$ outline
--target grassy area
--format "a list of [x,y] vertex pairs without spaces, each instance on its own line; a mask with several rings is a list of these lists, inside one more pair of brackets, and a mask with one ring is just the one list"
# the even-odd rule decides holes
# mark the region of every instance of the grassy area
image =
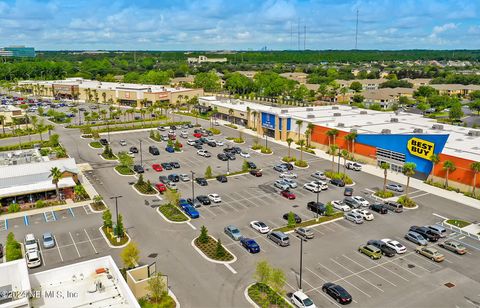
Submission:
[[236,125],[227,123],[227,124],[224,125],[226,126],[234,129],[238,129],[238,125],[237,127]]
[[292,307],[285,299],[267,285],[262,283],[256,283],[249,287],[248,292],[248,296],[259,306],[263,308],[271,308],[276,307],[274,308]]
[[402,205],[406,208],[412,208],[416,206],[416,202],[413,200],[409,198],[406,198],[406,196],[402,196],[398,198],[397,202]]
[[378,191],[374,193],[374,195],[384,199],[389,198],[394,196],[394,193],[390,191],[386,191],[380,190],[382,191]]
[[308,167],[308,163],[304,160],[296,160],[294,163],[295,166],[303,168]]
[[50,147],[51,145],[49,141],[47,140],[43,141],[37,140],[33,140],[35,141],[27,142],[22,142],[21,146],[18,144],[2,146],[0,146],[0,151],[11,151],[23,149],[31,149],[35,147],[33,146],[40,145],[40,147]]
[[221,131],[219,129],[215,128],[209,128],[211,129],[207,129],[215,135],[217,135],[221,134]]
[[294,230],[296,228],[302,227],[306,227],[317,224],[326,222],[335,219],[342,217],[343,217],[344,213],[340,212],[337,212],[330,216],[320,216],[318,220],[317,219],[313,219],[301,222],[300,224],[296,224],[294,227],[290,227],[286,226],[274,229],[274,231],[278,231],[285,232]]
[[177,222],[181,222],[189,220],[188,219],[178,207],[174,205],[170,204],[163,204],[159,206],[159,210],[165,217],[171,221]]
[[144,182],[143,185],[139,185],[138,183],[135,183],[134,186],[140,193],[145,194],[154,195],[158,193],[158,191],[151,185],[146,182]]
[[[103,122],[98,122],[94,124],[71,125],[67,125],[66,128],[77,128],[96,127],[110,125],[110,126],[117,125],[127,124],[136,123],[142,123],[142,122],[141,118],[140,120],[119,121],[110,121],[109,123]],[[159,121],[166,119],[165,115],[160,117],[158,117],[152,122],[158,124],[163,124]],[[146,122],[151,122],[149,119],[144,121]]]
[[462,220],[454,219],[451,219],[446,221],[446,223],[447,223],[454,226],[461,228],[465,227],[470,225],[472,223]]
[[119,242],[117,242],[117,238],[114,236],[113,231],[109,230],[106,229],[108,228],[102,227],[102,229],[104,233],[111,245],[115,246],[119,246],[123,245],[128,242],[128,237],[126,236],[122,237]]
[[263,154],[271,154],[272,152],[272,150],[270,148],[266,147],[262,146],[264,147],[261,147],[260,152]]
[[101,148],[103,147],[101,143],[97,141],[92,141],[94,142],[90,142],[89,145],[94,148]]
[[293,157],[286,156],[282,158],[282,161],[287,162],[294,162],[297,160],[295,159],[297,158]]
[[[303,149],[303,153],[304,152],[312,154],[315,154],[314,150],[307,148],[304,147]],[[301,150],[301,148],[299,147],[295,148],[298,150]]]
[[353,180],[347,175],[343,173],[339,173],[331,171],[326,171],[325,174],[325,176],[331,179],[342,179],[345,183],[346,184],[352,184],[353,182]]
[[124,175],[134,175],[135,173],[131,168],[123,166],[117,165],[116,167],[115,165],[115,170],[121,174]]
[[221,261],[229,261],[233,260],[234,257],[229,252],[225,250],[225,253],[223,257],[218,257],[216,253],[217,245],[217,241],[210,236],[209,235],[209,239],[207,243],[200,243],[200,242],[198,238],[195,239],[194,244],[208,257],[214,260]]
[[164,295],[158,303],[155,303],[147,299],[143,298],[142,298],[138,300],[139,303],[142,308],[175,308],[176,304],[172,297],[168,296],[170,295]]

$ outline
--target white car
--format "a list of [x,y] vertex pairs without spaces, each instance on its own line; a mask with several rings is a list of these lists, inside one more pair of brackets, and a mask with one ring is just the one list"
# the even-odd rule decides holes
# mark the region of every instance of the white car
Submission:
[[174,182],[170,181],[165,185],[171,190],[176,191],[178,190],[176,189],[178,189],[176,184]]
[[34,234],[29,233],[31,234],[26,234],[24,240],[24,245],[25,251],[33,250],[37,250],[39,249],[37,240],[36,239],[34,235]]
[[206,157],[210,157],[211,156],[210,152],[209,152],[206,150],[198,150],[197,152],[197,156],[198,155]]
[[34,268],[40,266],[42,263],[40,255],[38,250],[36,249],[30,249],[32,250],[27,250],[25,254],[26,254],[26,259],[27,267],[30,268]]
[[370,212],[364,209],[355,209],[351,211],[360,215],[367,221],[372,221],[374,219],[374,215]]
[[222,141],[215,141],[216,145],[219,146],[224,146],[224,142]]
[[250,156],[250,154],[246,152],[242,151],[240,154],[241,157],[245,158],[249,158]]
[[360,196],[353,196],[352,198],[357,201],[357,202],[361,204],[361,206],[365,207],[369,207],[370,203],[367,200]]
[[278,188],[282,190],[288,190],[290,187],[290,185],[282,180],[281,178],[280,180],[276,180],[274,183],[274,187]]
[[311,183],[307,183],[303,185],[303,188],[312,192],[317,193],[321,191],[321,188],[317,185],[313,184],[310,182]]
[[181,181],[186,182],[190,181],[190,179],[189,175],[185,174],[180,174],[179,177]]
[[346,164],[346,168],[349,169],[356,171],[360,171],[362,170],[362,166],[359,164],[355,162],[347,162]]
[[291,299],[292,304],[299,308],[316,308],[316,306],[312,300],[304,293],[301,291],[297,291],[293,293],[290,299]]
[[286,178],[293,179],[291,178],[295,179],[297,178],[297,174],[294,173],[290,171],[286,171],[288,172],[283,172],[278,176],[281,178]]
[[187,144],[192,146],[195,145],[195,140],[191,139],[188,139],[187,142]]
[[288,184],[290,187],[291,188],[297,188],[298,185],[297,184],[294,180],[290,179],[283,179],[283,182]]
[[350,211],[351,209],[348,205],[344,204],[342,200],[335,200],[331,202],[332,206],[336,209],[341,211],[346,212]]
[[387,246],[395,250],[397,254],[402,254],[406,252],[406,247],[397,241],[386,238],[387,239],[382,239],[380,240],[386,244],[386,246]]
[[121,146],[126,146],[127,144],[125,140],[120,140],[119,143]]
[[208,194],[208,198],[213,202],[216,203],[220,203],[222,201],[220,196],[218,194],[214,193],[212,194]]
[[321,180],[325,180],[327,179],[324,173],[325,172],[320,171],[316,171],[315,173],[311,175],[314,178]]
[[327,182],[319,180],[320,181],[313,181],[309,183],[313,183],[311,184],[315,185],[319,186],[321,190],[328,190],[328,186]]
[[264,234],[270,232],[270,228],[264,223],[260,221],[254,221],[250,222],[250,227],[259,232],[260,233]]

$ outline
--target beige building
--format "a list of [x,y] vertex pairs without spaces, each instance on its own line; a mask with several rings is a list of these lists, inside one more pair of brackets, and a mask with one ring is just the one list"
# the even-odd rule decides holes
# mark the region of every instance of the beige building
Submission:
[[452,84],[431,84],[433,85],[429,85],[438,91],[440,95],[449,95],[466,96],[470,94],[471,92],[480,90],[480,85],[472,85]]
[[235,72],[243,75],[251,79],[253,79],[258,72],[256,71],[237,71]]
[[364,105],[368,107],[375,104],[379,104],[382,108],[382,109],[386,109],[391,108],[394,104],[399,102],[400,96],[405,96],[411,98],[415,89],[407,88],[382,88],[377,90],[370,90],[362,92],[361,95],[364,96]]
[[379,89],[380,84],[384,83],[385,82],[389,80],[384,78],[379,78],[377,79],[365,79],[345,80],[336,80],[336,81],[340,86],[341,87],[350,87],[350,85],[354,82],[358,82],[362,85],[362,89],[363,91],[370,90],[375,90]]
[[2,124],[7,125],[13,123],[13,119],[16,119],[23,120],[25,114],[24,110],[15,106],[9,105],[3,105],[1,106],[0,107],[0,116],[4,116],[4,123]]
[[166,101],[173,104],[183,100],[204,94],[203,89],[191,89],[178,86],[173,87],[157,85],[134,84],[111,82],[104,82],[79,78],[68,78],[64,80],[46,81],[23,81],[19,82],[19,87],[28,93],[41,96],[63,98],[76,99],[84,101],[103,103],[108,103],[139,108],[149,106],[155,102],[159,102]]
[[430,84],[431,79],[429,78],[418,78],[414,79],[408,78],[404,78],[406,79],[401,79],[411,83],[412,83],[414,88],[417,88],[421,86],[425,86]]
[[295,72],[291,73],[282,73],[279,75],[285,78],[299,82],[301,84],[306,84],[307,82],[308,74],[301,72]]
[[227,58],[207,58],[206,56],[202,55],[198,57],[188,57],[186,61],[190,64],[213,63],[223,63],[228,61]]

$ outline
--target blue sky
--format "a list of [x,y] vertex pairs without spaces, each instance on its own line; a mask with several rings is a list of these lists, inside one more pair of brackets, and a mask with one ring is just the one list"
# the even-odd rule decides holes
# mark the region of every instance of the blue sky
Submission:
[[306,49],[354,49],[356,9],[359,11],[358,49],[408,49],[412,48],[433,49],[480,49],[480,0],[217,0],[137,0],[133,1],[115,0],[17,0],[0,1],[0,46],[23,44],[42,50],[74,49],[177,50],[259,49],[265,46],[269,49],[296,49],[298,42],[297,30],[299,23],[302,34],[300,46],[303,50],[303,26],[307,28]]

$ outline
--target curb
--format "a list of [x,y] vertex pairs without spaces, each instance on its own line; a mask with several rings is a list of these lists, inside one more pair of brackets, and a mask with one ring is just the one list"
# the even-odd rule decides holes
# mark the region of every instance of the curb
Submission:
[[260,308],[260,306],[259,306],[252,300],[248,294],[248,289],[256,283],[252,283],[250,284],[246,287],[244,291],[244,295],[249,304],[250,304],[255,308]]
[[272,152],[267,154],[268,153],[261,153],[261,150],[253,150],[251,147],[250,150],[255,152],[261,155],[268,156],[272,155],[274,154],[273,150]]
[[169,287],[168,291],[168,295],[175,301],[176,307],[176,308],[180,308],[181,306],[177,298],[171,289]]
[[[237,258],[228,248],[223,245],[226,251],[227,251],[233,256],[233,260],[229,261],[220,261],[214,260],[205,255],[195,244],[194,242],[196,238],[194,238],[191,242],[192,247],[206,260],[213,263],[222,264],[229,264],[234,263],[237,259]],[[213,239],[217,241],[219,241],[212,236],[209,236]]]
[[130,175],[124,175],[118,172],[114,166],[113,170],[120,176],[127,177],[135,176],[135,173]]
[[[345,184],[345,187],[352,187],[356,185],[356,184],[357,183],[352,180],[353,181],[352,184]],[[331,178],[327,177],[326,178],[328,183],[330,183]],[[338,185],[337,187],[339,187]]]
[[103,226],[99,227],[99,231],[100,231],[104,239],[107,243],[107,245],[111,248],[117,249],[119,248],[123,248],[127,246],[131,241],[131,239],[129,235],[125,231],[125,235],[128,237],[128,241],[124,244],[120,246],[113,246],[110,242],[106,236],[103,231],[102,227]]
[[105,208],[104,210],[100,211],[94,210],[92,206],[90,205],[92,204],[88,204],[88,205],[90,209],[93,213],[102,213],[108,209],[106,205],[103,201],[102,199],[102,203],[104,204]]
[[148,139],[154,142],[160,143],[164,141],[162,140],[158,141],[153,139],[150,137],[148,137]]
[[106,159],[101,155],[103,154],[98,154],[101,159],[108,162],[119,162],[117,157],[117,159]]
[[167,218],[163,215],[159,209],[159,207],[158,206],[156,210],[157,212],[167,223],[178,224],[185,224],[191,221],[190,217],[188,217],[188,216],[184,214],[187,218],[188,220],[180,222],[178,222],[172,221]]
[[293,163],[294,168],[303,169],[307,169],[311,167],[309,166],[311,165],[307,164],[307,167],[299,167],[297,166]]
[[134,186],[135,185],[131,185],[131,186],[135,191],[138,194],[142,196],[146,196],[151,197],[159,196],[158,190],[157,193],[153,194],[144,194],[138,191]]
[[89,147],[94,150],[102,150],[103,148],[104,147],[99,148],[95,148],[90,145],[90,143],[88,143],[88,147]]

